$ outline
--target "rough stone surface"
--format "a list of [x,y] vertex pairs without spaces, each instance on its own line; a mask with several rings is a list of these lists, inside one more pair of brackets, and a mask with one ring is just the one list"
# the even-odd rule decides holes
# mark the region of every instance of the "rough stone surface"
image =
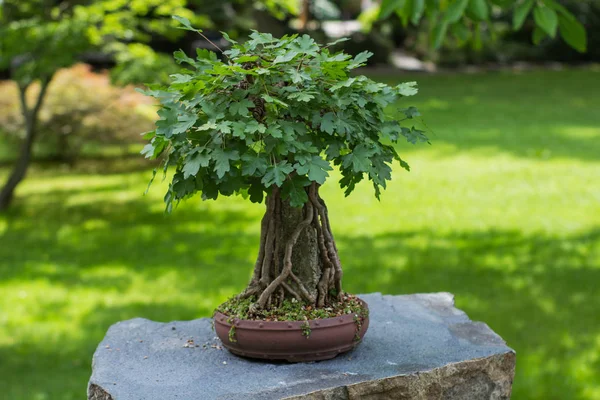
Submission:
[[515,352],[484,323],[470,321],[467,315],[454,307],[453,295],[446,293],[398,296],[360,295],[370,306],[370,327],[362,344],[355,350],[328,361],[300,364],[260,362],[237,357],[224,350],[211,328],[211,319],[180,322],[160,323],[138,318],[118,323],[112,326],[94,354],[92,375],[88,388],[88,400],[150,400],[235,399],[278,399],[285,398],[318,400],[375,399],[470,399],[509,399],[515,367]]

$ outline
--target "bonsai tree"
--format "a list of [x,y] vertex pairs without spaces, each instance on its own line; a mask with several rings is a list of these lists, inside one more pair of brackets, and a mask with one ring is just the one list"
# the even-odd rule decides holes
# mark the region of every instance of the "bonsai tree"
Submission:
[[[142,152],[149,158],[162,157],[164,170],[174,170],[164,201],[168,213],[179,200],[200,194],[203,199],[216,199],[220,196],[240,195],[255,203],[266,202],[266,212],[262,218],[259,251],[250,282],[237,299],[250,299],[248,315],[279,306],[287,299],[320,308],[342,300],[343,288],[342,284],[343,272],[325,202],[318,192],[335,166],[341,171],[340,185],[348,196],[362,179],[370,179],[377,199],[391,177],[393,161],[408,171],[409,165],[401,159],[394,146],[401,138],[413,143],[428,140],[422,130],[402,125],[420,114],[413,106],[398,110],[391,107],[397,100],[417,93],[416,84],[411,82],[392,87],[361,76],[351,76],[351,71],[363,65],[371,54],[366,51],[355,56],[329,51],[334,42],[321,47],[308,35],[291,35],[278,39],[269,34],[253,32],[246,43],[237,43],[224,34],[232,46],[219,57],[214,52],[200,50],[195,60],[180,52],[175,53],[176,62],[189,66],[174,76],[169,87],[151,87],[145,93],[160,100],[156,129],[148,134],[150,142]],[[180,18],[184,29],[195,30],[186,19]]]

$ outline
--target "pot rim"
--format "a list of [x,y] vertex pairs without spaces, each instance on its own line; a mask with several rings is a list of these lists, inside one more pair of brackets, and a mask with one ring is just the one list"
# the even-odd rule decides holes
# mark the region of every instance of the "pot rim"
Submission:
[[[356,312],[334,317],[307,320],[287,321],[268,321],[252,319],[245,319],[233,318],[233,324],[237,328],[258,329],[278,330],[301,329],[306,327],[307,322],[311,329],[322,328],[343,325],[351,323],[355,324],[355,318]],[[231,317],[224,314],[216,310],[213,315],[213,322],[230,327],[233,326],[228,321]],[[369,311],[368,304],[363,300],[357,297],[365,310]]]

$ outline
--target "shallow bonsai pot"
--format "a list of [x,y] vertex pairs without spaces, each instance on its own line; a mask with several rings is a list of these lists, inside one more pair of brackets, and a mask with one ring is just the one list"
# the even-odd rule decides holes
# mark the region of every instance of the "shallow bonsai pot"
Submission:
[[[217,311],[214,315],[214,324],[216,332],[226,348],[234,354],[245,357],[272,360],[286,360],[290,362],[303,362],[332,359],[337,355],[353,349],[359,344],[367,331],[369,322],[368,313],[363,313],[364,317],[351,313],[338,317],[304,321],[281,321],[273,322],[257,320],[243,320],[229,317]],[[366,311],[368,311],[367,304],[361,300]]]

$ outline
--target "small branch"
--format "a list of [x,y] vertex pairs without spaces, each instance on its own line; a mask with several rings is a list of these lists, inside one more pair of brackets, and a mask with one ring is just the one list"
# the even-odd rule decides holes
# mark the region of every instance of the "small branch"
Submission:
[[198,31],[197,32],[198,34],[213,46],[222,53],[226,57],[228,56],[226,55],[225,55],[223,50],[217,45],[209,39],[202,33]]
[[30,86],[29,82],[28,84],[20,85],[19,86],[19,95],[21,106],[21,110],[26,124],[28,123],[31,113],[31,112],[27,104],[26,94],[28,89]]

